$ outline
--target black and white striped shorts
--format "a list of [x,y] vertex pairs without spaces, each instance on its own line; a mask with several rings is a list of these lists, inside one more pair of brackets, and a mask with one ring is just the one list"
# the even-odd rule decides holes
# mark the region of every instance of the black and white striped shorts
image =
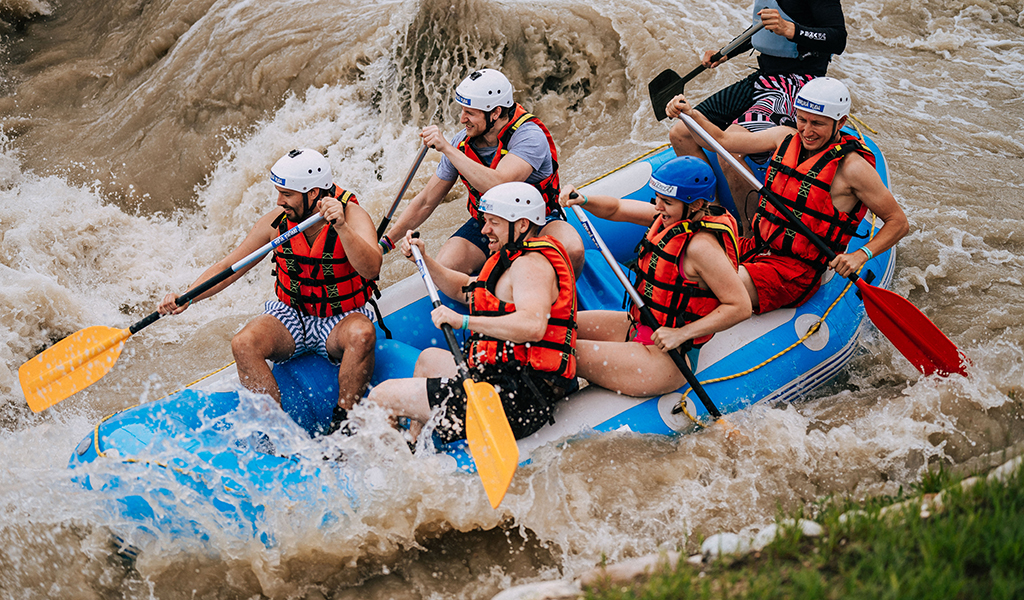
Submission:
[[334,327],[346,317],[354,313],[362,314],[369,318],[371,322],[376,322],[376,315],[370,306],[364,305],[351,311],[328,317],[319,317],[305,314],[282,302],[275,300],[265,302],[265,313],[276,318],[289,330],[295,343],[295,351],[292,356],[298,356],[303,354],[314,353],[326,358],[333,364],[337,364],[341,361],[329,356],[326,347],[326,341]]

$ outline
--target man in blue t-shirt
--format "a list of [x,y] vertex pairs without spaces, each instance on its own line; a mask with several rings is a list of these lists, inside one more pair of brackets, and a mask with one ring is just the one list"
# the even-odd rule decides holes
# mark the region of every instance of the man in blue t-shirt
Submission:
[[456,88],[456,100],[462,107],[459,121],[465,128],[448,141],[436,125],[425,127],[420,134],[424,144],[442,153],[441,162],[423,190],[414,197],[387,234],[379,242],[385,254],[408,230],[415,229],[427,219],[460,178],[467,188],[470,219],[443,245],[435,259],[448,268],[468,274],[476,273],[487,259],[489,238],[482,233],[477,208],[481,195],[496,185],[517,181],[529,183],[538,188],[547,206],[547,221],[539,235],[551,235],[563,244],[577,274],[582,267],[584,250],[583,242],[576,230],[567,222],[558,202],[559,193],[557,151],[550,133],[542,122],[513,100],[512,84],[498,70],[482,69],[471,74]]
[[[705,52],[702,63],[708,68],[716,67],[730,58],[752,49],[758,51],[758,68],[747,77],[713,94],[694,108],[721,130],[738,125],[755,132],[779,125],[795,127],[794,101],[802,86],[813,78],[825,76],[832,56],[841,54],[846,47],[847,34],[840,0],[755,0],[753,21],[764,22],[765,28],[729,55],[714,63],[710,61],[713,51]],[[756,201],[747,203],[753,189],[722,160],[722,167],[728,181],[746,236],[750,233],[749,224]],[[677,121],[670,130],[670,140],[677,155],[705,157],[696,141],[682,121]],[[757,162],[764,162],[769,156],[750,157]]]

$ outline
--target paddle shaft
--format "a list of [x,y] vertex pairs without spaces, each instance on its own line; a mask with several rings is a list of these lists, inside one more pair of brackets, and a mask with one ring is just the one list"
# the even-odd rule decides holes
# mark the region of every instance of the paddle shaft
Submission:
[[[435,285],[425,264],[422,254],[417,246],[412,245],[411,250],[418,269],[425,283],[434,308],[441,306],[442,304]],[[454,357],[461,376],[465,376],[468,370],[464,356],[454,335],[453,327],[445,322],[442,327],[448,346]],[[414,232],[414,237],[418,237],[418,232]]]
[[[320,214],[316,214],[290,229],[262,247],[187,292],[175,300],[177,306],[185,305],[230,277],[236,273],[261,259],[267,254],[299,233],[304,231],[324,218]],[[129,333],[134,334],[158,320],[162,317],[158,310],[130,326]]]
[[[709,62],[713,64],[725,57],[731,58],[735,50],[748,41],[759,31],[764,28],[763,22],[759,22],[748,27],[743,33],[710,57]],[[682,79],[684,84],[707,68],[702,63],[700,67],[696,68]]]
[[[582,208],[574,205],[572,209],[594,243],[599,249],[602,255],[638,309],[645,324],[655,330],[659,329],[660,325],[644,302],[642,297],[636,290],[622,271],[618,263],[594,227]],[[721,418],[722,414],[707,394],[687,363],[684,356],[676,348],[667,352],[707,410],[715,419]],[[577,197],[575,191],[570,197]]]
[[382,237],[394,214],[402,198],[411,184],[413,178],[426,154],[428,146],[423,145],[416,157],[412,166],[407,174],[399,191],[396,195],[389,210],[378,226],[376,233],[378,240]]
[[[681,78],[671,69],[666,69],[649,83],[649,93],[656,117],[660,121],[666,117],[665,106],[671,98],[684,92],[684,85],[708,68],[702,63]],[[761,21],[756,24],[752,25],[734,40],[710,57],[709,62],[714,63],[725,57],[731,58],[736,49],[748,41],[765,26]]]

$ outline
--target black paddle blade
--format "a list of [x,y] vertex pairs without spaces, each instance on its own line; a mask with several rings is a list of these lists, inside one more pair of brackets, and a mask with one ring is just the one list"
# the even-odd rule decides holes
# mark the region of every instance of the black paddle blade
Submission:
[[666,69],[649,82],[648,88],[653,110],[658,121],[665,119],[667,115],[665,109],[669,101],[675,96],[683,93],[684,89],[684,80],[675,72],[671,69]]

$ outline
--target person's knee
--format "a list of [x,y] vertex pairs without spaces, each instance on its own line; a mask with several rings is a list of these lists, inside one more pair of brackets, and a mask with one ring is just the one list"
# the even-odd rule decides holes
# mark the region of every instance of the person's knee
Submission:
[[342,351],[349,352],[362,356],[368,355],[373,352],[376,339],[376,330],[372,322],[368,319],[357,319],[346,327],[341,337]]
[[696,148],[696,144],[690,131],[683,121],[679,120],[670,128],[669,135],[669,139],[672,146],[678,156],[693,154]]
[[247,358],[258,357],[261,353],[259,346],[259,336],[254,333],[251,328],[244,328],[234,336],[231,341],[231,347],[233,356],[236,362],[241,362]]
[[450,353],[444,351],[437,348],[429,348],[420,353],[414,366],[413,377],[434,377],[438,376],[438,366],[443,359],[453,360]]

